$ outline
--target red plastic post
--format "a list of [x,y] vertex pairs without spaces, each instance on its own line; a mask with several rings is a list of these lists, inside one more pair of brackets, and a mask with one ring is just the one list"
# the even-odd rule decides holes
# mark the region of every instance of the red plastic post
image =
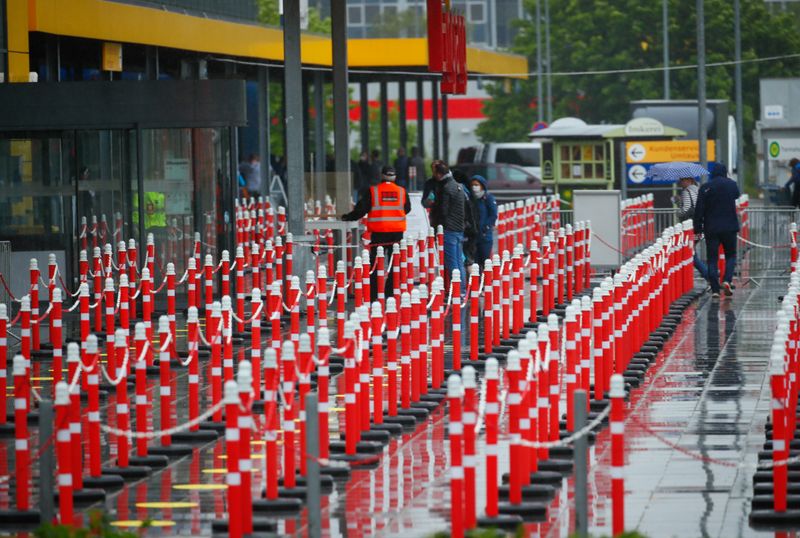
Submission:
[[486,516],[495,518],[498,514],[498,500],[499,496],[498,485],[498,453],[499,413],[500,409],[498,388],[499,384],[498,362],[493,356],[486,360],[484,384],[486,383],[485,425],[486,429]]
[[67,383],[60,381],[55,384],[55,402],[56,420],[55,424],[56,432],[57,483],[59,494],[59,522],[63,525],[73,525],[74,520],[73,505],[73,485],[70,422],[70,404],[69,389]]
[[462,389],[460,376],[453,374],[448,378],[447,389],[448,404],[450,417],[448,428],[451,461],[450,466],[451,514],[451,536],[458,538],[464,536],[464,524],[463,495],[464,479],[463,456]]
[[226,476],[228,503],[228,533],[231,538],[240,538],[243,534],[242,477],[239,469],[240,461],[239,453],[240,441],[240,433],[238,421],[240,400],[237,383],[232,380],[225,382],[225,399],[224,397],[226,420],[225,445],[227,460],[227,472]]
[[618,374],[614,374],[611,379],[609,395],[611,402],[610,428],[612,449],[611,459],[612,497],[612,532],[614,536],[620,536],[624,531],[625,524],[624,517],[624,401],[625,396],[624,385],[624,378]]

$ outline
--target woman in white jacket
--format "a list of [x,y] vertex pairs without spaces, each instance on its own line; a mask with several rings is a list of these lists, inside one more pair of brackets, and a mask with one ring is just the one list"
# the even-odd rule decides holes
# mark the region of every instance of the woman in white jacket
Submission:
[[[694,218],[694,211],[698,196],[699,188],[694,178],[681,178],[678,183],[681,189],[679,204],[677,212],[679,220],[682,221]],[[708,270],[707,266],[698,256],[695,251],[693,260],[694,266],[705,280],[708,280]]]

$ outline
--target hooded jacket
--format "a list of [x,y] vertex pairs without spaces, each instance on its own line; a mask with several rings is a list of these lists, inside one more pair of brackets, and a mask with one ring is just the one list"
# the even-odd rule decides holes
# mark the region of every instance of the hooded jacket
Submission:
[[716,164],[712,170],[711,179],[700,187],[694,213],[694,232],[699,233],[712,234],[738,232],[740,228],[736,207],[736,200],[741,196],[736,182],[727,177],[727,168],[722,164]]
[[[459,232],[463,233],[465,229],[465,215],[467,196],[459,183],[453,177],[452,173],[448,173],[442,180],[430,179],[425,184],[422,202],[423,207],[430,208],[430,224],[435,230],[440,224],[445,231]],[[433,192],[433,201],[427,197]]]
[[475,175],[472,180],[477,181],[481,184],[484,190],[484,196],[480,198],[471,193],[470,200],[475,222],[477,223],[479,237],[483,240],[487,241],[491,241],[493,237],[493,230],[497,219],[498,213],[497,203],[494,197],[488,190],[488,185],[487,181],[483,176]]

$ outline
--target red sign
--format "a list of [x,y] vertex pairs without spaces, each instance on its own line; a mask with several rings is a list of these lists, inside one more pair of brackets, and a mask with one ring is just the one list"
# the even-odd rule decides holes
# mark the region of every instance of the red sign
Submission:
[[442,77],[440,86],[442,94],[465,94],[467,78],[466,59],[466,28],[464,16],[456,13],[444,6],[441,0],[427,0],[428,16],[428,45],[429,71],[441,73]]

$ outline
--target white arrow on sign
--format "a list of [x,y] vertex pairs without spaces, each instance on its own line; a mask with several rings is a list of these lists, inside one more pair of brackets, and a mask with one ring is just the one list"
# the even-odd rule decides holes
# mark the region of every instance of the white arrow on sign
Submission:
[[627,152],[629,160],[633,162],[640,162],[644,160],[646,153],[645,147],[641,144],[633,144],[628,148]]
[[629,169],[628,174],[629,179],[634,183],[638,184],[644,182],[646,178],[647,171],[645,167],[641,165],[634,165]]

